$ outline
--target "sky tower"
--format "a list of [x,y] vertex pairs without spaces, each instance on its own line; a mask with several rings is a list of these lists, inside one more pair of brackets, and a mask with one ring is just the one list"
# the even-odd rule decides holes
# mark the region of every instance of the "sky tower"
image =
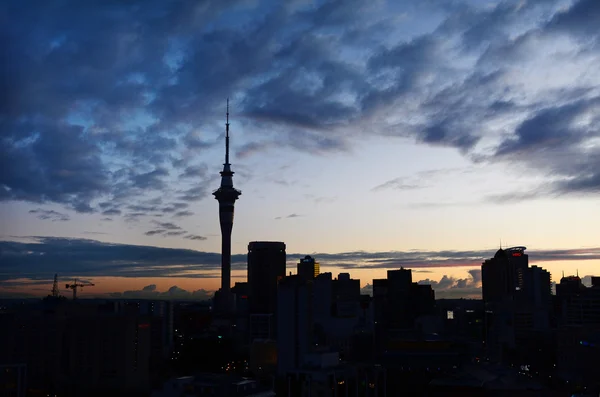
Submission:
[[220,173],[221,177],[221,183],[219,188],[212,193],[219,202],[219,215],[222,239],[222,246],[221,269],[222,270],[220,299],[221,303],[219,309],[228,312],[232,309],[231,289],[231,237],[234,215],[234,206],[235,202],[242,192],[234,188],[232,179],[234,173],[229,162],[229,98],[227,101],[225,151],[225,161],[223,169]]

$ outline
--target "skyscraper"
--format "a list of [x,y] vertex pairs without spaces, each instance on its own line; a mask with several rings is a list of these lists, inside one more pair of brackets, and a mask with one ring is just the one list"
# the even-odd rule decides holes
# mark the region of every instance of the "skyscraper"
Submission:
[[316,262],[314,258],[308,255],[301,259],[297,265],[297,274],[301,277],[306,280],[312,280],[318,276],[320,272],[320,266],[318,262]]
[[483,300],[487,303],[505,301],[514,299],[524,287],[524,283],[525,273],[528,267],[528,255],[524,252],[527,248],[522,246],[505,249],[499,249],[493,258],[486,260],[482,265],[482,288]]
[[219,188],[212,193],[219,202],[219,215],[222,239],[222,245],[221,268],[222,272],[221,281],[221,287],[219,296],[218,309],[223,312],[230,312],[232,308],[231,287],[231,234],[233,225],[234,213],[234,204],[242,192],[234,188],[232,178],[234,173],[229,162],[229,100],[227,100],[226,126],[225,149],[225,161],[223,169],[220,173],[221,177],[221,184]]
[[268,242],[262,241],[260,242],[250,242],[248,246],[248,274],[249,296],[249,308],[251,314],[272,314],[276,313],[277,294],[277,285],[280,279],[286,276],[286,247],[284,242]]
[[285,277],[286,269],[286,245],[282,242],[251,242],[248,246],[248,298],[250,341],[257,339],[274,339],[276,335],[277,291],[279,281]]

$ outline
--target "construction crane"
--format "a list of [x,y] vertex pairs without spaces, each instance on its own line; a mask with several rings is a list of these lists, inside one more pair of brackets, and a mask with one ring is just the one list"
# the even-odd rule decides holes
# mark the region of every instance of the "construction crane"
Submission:
[[73,283],[74,284],[66,284],[66,288],[68,289],[72,289],[73,291],[73,300],[77,300],[77,292],[78,288],[82,288],[88,286],[94,286],[95,284],[87,282],[80,281],[79,283],[77,279],[75,279]]

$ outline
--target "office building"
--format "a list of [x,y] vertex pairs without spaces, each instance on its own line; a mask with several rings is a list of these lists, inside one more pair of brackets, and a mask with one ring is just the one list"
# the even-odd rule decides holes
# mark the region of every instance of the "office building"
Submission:
[[295,274],[285,278],[279,283],[278,297],[277,328],[278,332],[277,347],[278,356],[277,365],[279,375],[285,375],[290,371],[300,369],[303,365],[305,356],[313,349],[312,333],[313,323],[312,285]]
[[528,256],[525,252],[526,247],[519,246],[511,248],[498,250],[494,257],[483,262],[482,267],[482,289],[485,308],[485,322],[486,354],[494,361],[510,361],[527,360],[531,362],[539,358],[542,362],[542,355],[547,353],[547,346],[552,339],[550,325],[552,309],[550,272],[536,266],[528,267]]
[[308,255],[301,259],[297,265],[297,274],[306,280],[313,280],[319,275],[320,271],[320,265],[315,259]]
[[524,283],[525,272],[528,267],[528,255],[525,253],[526,247],[513,247],[505,250],[501,248],[497,251],[493,258],[486,260],[482,265],[482,289],[483,299],[486,303],[499,302],[513,299],[518,292],[523,289]]
[[312,283],[313,305],[313,337],[315,345],[322,346],[326,345],[339,351],[341,356],[345,358],[352,348],[352,341],[355,330],[360,324],[362,311],[361,307],[360,280],[351,279],[348,273],[339,274],[337,279],[332,279],[331,273],[322,273],[314,279]]
[[276,337],[277,290],[279,281],[285,277],[286,271],[286,247],[284,242],[276,242],[258,241],[249,243],[248,248],[248,265],[247,269],[248,281],[248,305],[250,342],[255,339],[272,339]]
[[247,268],[249,300],[249,312],[252,314],[274,314],[277,310],[277,284],[286,274],[286,247],[284,242],[251,242],[248,246],[248,268]]
[[387,275],[387,279],[379,279],[373,280],[373,301],[374,307],[376,328],[382,339],[381,330],[399,329],[412,330],[415,326],[415,322],[418,317],[432,313],[435,306],[435,295],[431,285],[422,285],[412,282],[412,273],[410,269],[401,268],[396,270],[388,270]]

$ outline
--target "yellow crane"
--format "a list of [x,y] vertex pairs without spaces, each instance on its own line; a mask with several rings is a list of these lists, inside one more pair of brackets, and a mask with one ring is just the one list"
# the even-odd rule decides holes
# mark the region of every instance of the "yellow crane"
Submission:
[[76,278],[73,283],[74,284],[66,284],[66,288],[68,289],[72,289],[73,291],[73,300],[77,300],[77,292],[78,288],[82,288],[88,286],[94,286],[95,284],[87,282],[82,281],[78,281]]

